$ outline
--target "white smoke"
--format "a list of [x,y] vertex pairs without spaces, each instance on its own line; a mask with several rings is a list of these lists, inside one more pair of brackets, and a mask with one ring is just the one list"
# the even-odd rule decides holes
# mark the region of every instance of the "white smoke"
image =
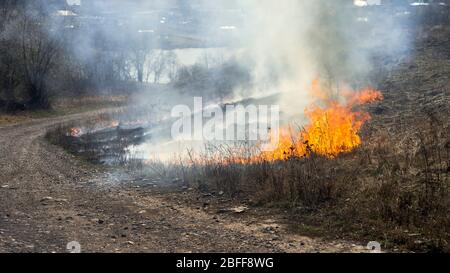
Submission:
[[408,48],[410,43],[405,32],[399,18],[393,17],[394,13],[386,13],[387,9],[380,9],[367,11],[363,8],[357,8],[345,1],[306,0],[302,1],[292,0],[275,1],[269,0],[247,0],[240,2],[240,6],[247,14],[245,28],[240,43],[245,49],[243,55],[239,59],[248,61],[252,68],[256,85],[255,92],[282,93],[280,103],[283,111],[293,114],[302,113],[304,108],[309,102],[309,89],[312,81],[318,78],[325,80],[331,85],[338,86],[344,84],[352,85],[363,84],[368,84],[373,67],[372,58],[377,55],[389,56],[396,53],[400,49]]
[[[328,83],[331,89],[344,85],[358,87],[372,83],[370,77],[373,71],[373,57],[379,55],[389,58],[400,50],[409,49],[410,41],[401,18],[387,8],[379,7],[369,7],[357,8],[350,0],[288,0],[192,1],[185,0],[183,5],[179,5],[180,1],[157,5],[150,1],[133,1],[133,4],[115,1],[106,7],[109,13],[88,17],[94,24],[84,28],[73,47],[82,60],[92,60],[98,51],[96,40],[101,35],[108,37],[112,41],[134,36],[142,29],[150,29],[162,37],[167,34],[165,14],[176,13],[184,14],[175,25],[186,21],[200,22],[192,25],[195,36],[202,37],[209,41],[221,41],[225,32],[235,33],[225,44],[240,64],[250,70],[253,77],[253,87],[245,86],[246,90],[235,90],[236,97],[248,96],[259,97],[269,94],[282,94],[270,104],[279,104],[283,112],[289,116],[296,116],[296,123],[302,123],[301,116],[311,99],[309,89],[313,80],[319,78]],[[188,104],[194,98],[188,94],[181,95],[169,88],[153,89],[140,95],[132,102],[139,102],[145,106],[155,104],[162,109],[160,115],[166,117],[170,112],[170,105]],[[149,26],[149,17],[157,14],[161,14],[155,25]],[[148,145],[156,147],[156,154],[169,148],[162,148],[159,141]],[[125,39],[129,47],[133,48],[133,39]],[[150,154],[148,147],[142,147],[146,154]],[[110,14],[118,14],[116,19]],[[173,150],[179,151],[178,147]]]

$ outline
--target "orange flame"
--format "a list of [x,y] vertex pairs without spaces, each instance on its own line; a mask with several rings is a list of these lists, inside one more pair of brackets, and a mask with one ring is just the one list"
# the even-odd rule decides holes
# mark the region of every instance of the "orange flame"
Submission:
[[114,121],[111,121],[110,127],[114,127],[112,128],[117,127],[120,125],[120,122],[117,120],[112,120]]
[[[372,117],[366,112],[362,111],[358,112],[353,110],[354,107],[378,101],[383,99],[382,95],[379,91],[369,88],[364,89],[358,92],[349,91],[341,92],[346,102],[341,103],[333,99],[329,99],[326,92],[320,88],[319,81],[313,81],[311,90],[316,99],[312,105],[305,110],[305,114],[309,122],[299,133],[295,134],[291,128],[281,128],[278,133],[279,135],[279,141],[275,149],[269,152],[263,152],[258,156],[258,160],[268,160],[272,161],[281,160],[286,160],[293,157],[303,157],[308,156],[313,153],[332,158],[337,156],[342,153],[350,152],[361,144],[361,139],[359,135],[361,127]],[[321,107],[319,103],[326,106]]]
[[82,135],[82,129],[77,127],[73,127],[75,128],[71,128],[70,131],[70,135],[73,137],[78,137]]
[[371,88],[366,88],[356,93],[354,92],[348,91],[344,92],[344,95],[347,99],[347,105],[353,106],[358,105],[362,105],[376,102],[377,101],[383,100],[383,95],[378,91]]

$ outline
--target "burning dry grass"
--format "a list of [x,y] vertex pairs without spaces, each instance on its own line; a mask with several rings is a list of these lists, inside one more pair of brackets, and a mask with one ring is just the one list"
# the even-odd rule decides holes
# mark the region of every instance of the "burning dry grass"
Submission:
[[[404,124],[404,134],[394,133],[374,124],[364,125],[370,118],[362,106],[382,99],[380,93],[369,88],[358,92],[342,92],[339,100],[328,99],[313,83],[313,89],[319,102],[314,103],[305,111],[310,123],[296,133],[289,129],[282,130],[279,144],[274,152],[261,152],[255,145],[208,145],[201,155],[188,150],[188,158],[175,158],[169,165],[158,161],[143,161],[123,152],[127,144],[123,142],[108,141],[106,150],[118,146],[118,152],[112,155],[115,162],[126,167],[133,172],[163,181],[178,181],[185,186],[208,192],[223,192],[231,197],[243,200],[250,200],[253,205],[273,205],[288,208],[293,212],[291,216],[295,219],[293,229],[302,229],[306,225],[320,230],[321,236],[327,235],[351,238],[364,241],[381,241],[385,247],[392,248],[400,246],[412,250],[427,250],[448,251],[450,223],[448,217],[449,201],[450,141],[448,120],[443,120],[430,113],[416,116],[414,124]],[[49,134],[50,139],[71,150],[75,142],[83,136],[83,149],[87,158],[99,156],[90,152],[98,137],[85,133],[99,128],[117,127],[117,117],[124,114],[100,116],[79,127],[68,124]]]
[[103,160],[110,160],[115,164],[124,164],[128,159],[126,151],[127,146],[134,141],[139,141],[142,134],[142,128],[137,128],[130,130],[120,128],[120,121],[114,118],[123,112],[119,110],[113,113],[106,113],[98,115],[90,119],[71,123],[62,124],[54,128],[47,133],[46,137],[50,142],[61,146],[71,153],[78,155],[91,162],[98,163],[104,163]]
[[[164,173],[177,173],[189,187],[195,186],[204,191],[224,191],[229,195],[239,199],[250,199],[254,204],[283,206],[298,212],[292,215],[299,220],[297,228],[307,223],[322,229],[322,233],[359,239],[378,240],[386,247],[394,248],[399,246],[414,250],[449,251],[449,192],[450,144],[448,136],[448,126],[430,115],[424,125],[415,128],[416,133],[397,141],[387,133],[379,130],[371,133],[363,144],[354,151],[336,156],[331,158],[311,151],[310,157],[293,157],[283,160],[266,160],[252,161],[249,150],[243,149],[227,149],[223,147],[210,148],[208,153],[201,156],[202,160],[195,160],[196,156],[192,156],[189,162],[179,165],[171,170],[166,169]],[[236,162],[234,158],[249,158],[247,162]]]
[[[305,226],[319,230],[321,236],[327,235],[345,237],[363,241],[378,240],[387,248],[401,247],[412,250],[426,250],[449,251],[449,230],[450,224],[448,216],[449,202],[450,140],[448,135],[449,129],[448,121],[439,119],[431,114],[416,123],[421,126],[410,126],[413,133],[405,133],[401,138],[398,134],[392,135],[387,130],[366,126],[362,129],[362,143],[351,151],[333,156],[317,153],[311,149],[308,156],[293,156],[280,160],[254,160],[255,155],[262,155],[255,147],[247,144],[227,146],[223,145],[208,145],[203,153],[199,154],[189,151],[187,159],[176,158],[169,164],[157,161],[143,161],[123,153],[116,153],[116,162],[126,167],[130,171],[153,180],[176,182],[203,192],[223,192],[229,196],[241,200],[250,200],[250,204],[265,206],[280,206],[292,210],[293,228],[305,232]],[[70,140],[78,137],[67,137],[69,124],[49,136],[56,143],[65,143],[70,150]],[[94,127],[102,122],[106,124],[111,121],[111,115],[89,121]],[[87,141],[86,151],[95,142]],[[114,141],[107,145],[114,146]]]
[[126,108],[115,108],[115,110],[103,112],[90,118],[61,124],[52,129],[47,132],[46,137],[51,143],[61,146],[69,152],[73,154],[77,155],[90,162],[104,165],[127,166],[135,171],[142,169],[143,162],[128,151],[129,146],[141,144],[145,140],[144,129],[150,126],[152,123],[153,110],[138,108],[128,107]]
[[[439,119],[434,114],[417,115],[415,124],[410,124],[403,134],[394,133],[373,124],[358,129],[359,144],[351,150],[333,154],[325,153],[309,148],[307,156],[293,154],[279,159],[267,158],[253,145],[208,145],[203,153],[188,152],[188,158],[176,158],[169,164],[154,160],[145,162],[123,152],[113,154],[114,161],[140,176],[145,176],[152,180],[176,182],[203,192],[223,192],[229,196],[241,200],[249,200],[251,204],[265,206],[280,206],[292,212],[293,223],[292,228],[310,233],[312,227],[322,236],[339,236],[364,241],[378,240],[387,248],[401,248],[419,251],[449,251],[450,230],[449,211],[449,201],[450,141],[448,120]],[[79,128],[69,123],[47,135],[52,141],[70,150],[78,137],[70,134],[70,129]],[[99,125],[110,126],[117,120],[108,114],[83,124],[84,130],[96,129]],[[83,134],[85,157],[94,159],[98,154],[89,152],[99,136]],[[127,146],[122,142],[109,141],[108,147],[118,146],[120,152]],[[289,139],[287,149],[297,144]]]
[[367,88],[356,92],[350,89],[341,89],[337,90],[338,96],[332,96],[329,88],[324,88],[322,83],[318,80],[314,80],[310,89],[311,97],[314,99],[310,106],[305,109],[304,113],[309,122],[297,133],[290,127],[286,127],[272,133],[271,140],[275,139],[276,147],[271,151],[261,153],[254,161],[263,160],[287,160],[293,157],[307,157],[313,154],[334,158],[340,154],[349,152],[361,145],[361,140],[359,134],[362,127],[367,121],[371,119],[370,115],[361,108],[365,105],[376,102],[383,99],[382,94],[378,91],[371,88]]

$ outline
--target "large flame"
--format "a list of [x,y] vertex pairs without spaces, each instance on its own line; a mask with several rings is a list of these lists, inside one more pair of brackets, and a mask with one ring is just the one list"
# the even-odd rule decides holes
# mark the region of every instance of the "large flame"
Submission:
[[[279,135],[275,150],[268,152],[262,152],[258,159],[274,161],[279,160],[286,160],[293,157],[303,157],[308,156],[313,153],[333,158],[342,153],[350,152],[361,144],[361,140],[359,133],[362,126],[371,118],[369,114],[361,110],[357,111],[354,109],[362,105],[375,102],[383,99],[382,95],[379,91],[369,88],[358,91],[344,90],[339,92],[338,99],[334,98],[320,87],[319,81],[313,81],[311,88],[311,92],[315,100],[310,106],[305,109],[305,115],[310,122],[297,133],[290,127],[282,128],[277,132]],[[275,139],[273,135],[271,139]]]

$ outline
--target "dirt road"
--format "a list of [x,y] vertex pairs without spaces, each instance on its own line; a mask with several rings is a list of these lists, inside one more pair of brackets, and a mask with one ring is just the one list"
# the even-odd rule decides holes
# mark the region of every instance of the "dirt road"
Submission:
[[65,121],[80,119],[96,113],[92,112],[57,118],[43,119],[19,124],[0,127],[0,252],[67,252],[67,243],[73,241],[79,242],[83,252],[283,252],[336,252],[363,251],[363,247],[343,242],[327,242],[291,234],[286,229],[281,216],[273,216],[266,210],[252,208],[248,211],[240,214],[218,214],[214,211],[201,209],[181,198],[183,194],[164,194],[154,188],[143,188],[115,186],[110,182],[111,177],[100,168],[80,161],[65,152],[60,148],[47,143],[44,136],[49,127]]

